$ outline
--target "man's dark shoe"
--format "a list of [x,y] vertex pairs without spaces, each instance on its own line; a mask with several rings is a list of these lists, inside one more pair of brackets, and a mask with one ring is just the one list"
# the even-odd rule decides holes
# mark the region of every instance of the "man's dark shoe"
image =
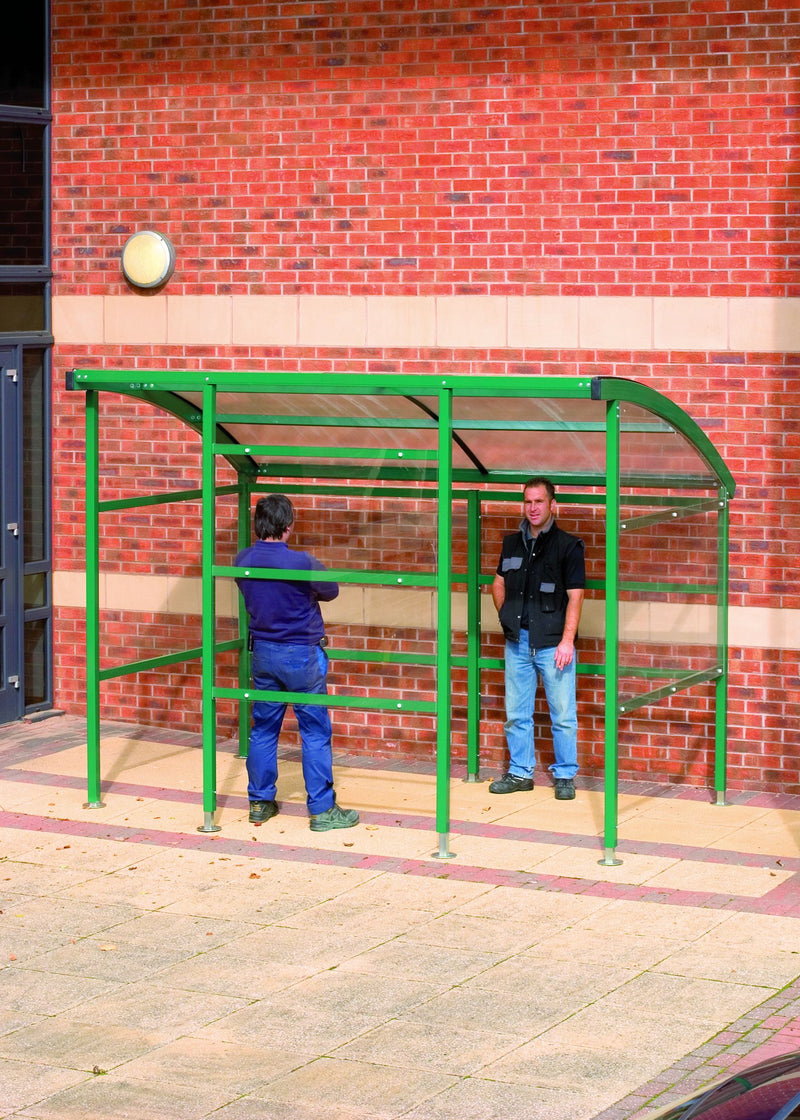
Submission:
[[278,813],[278,808],[276,802],[274,801],[250,801],[249,823],[260,824],[270,819]]
[[340,829],[354,827],[359,821],[359,813],[354,810],[344,810],[335,803],[330,809],[310,817],[310,830],[315,831],[326,831],[334,829]]
[[489,786],[489,792],[495,794],[504,794],[516,792],[531,791],[534,787],[534,782],[532,778],[524,778],[508,773],[503,778],[494,780]]
[[554,783],[555,798],[558,800],[570,800],[575,799],[576,793],[573,779],[561,778],[555,778]]

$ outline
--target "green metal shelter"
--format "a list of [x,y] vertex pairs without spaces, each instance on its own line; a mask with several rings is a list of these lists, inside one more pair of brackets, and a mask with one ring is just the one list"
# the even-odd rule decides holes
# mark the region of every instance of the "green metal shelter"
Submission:
[[[435,651],[429,655],[329,649],[332,658],[428,661],[434,672],[435,698],[331,695],[321,700],[333,706],[435,715],[437,858],[450,858],[451,699],[454,667],[467,674],[468,776],[477,779],[481,670],[503,664],[481,656],[481,590],[492,578],[480,570],[480,512],[486,502],[519,502],[523,480],[542,473],[569,492],[568,503],[600,507],[605,525],[603,578],[588,581],[600,597],[605,642],[603,663],[578,668],[604,677],[605,810],[603,864],[617,864],[619,726],[630,712],[713,681],[716,803],[724,805],[726,788],[728,513],[735,482],[707,435],[678,405],[645,385],[616,377],[454,376],[246,371],[132,371],[75,369],[68,374],[67,388],[86,393],[86,449],[88,805],[101,807],[100,692],[103,680],[202,658],[203,703],[203,822],[199,831],[216,831],[216,704],[224,697],[240,704],[240,749],[245,752],[250,703],[264,699],[310,702],[309,696],[256,691],[251,687],[245,618],[240,607],[239,638],[219,642],[216,617],[217,584],[243,572],[216,560],[217,504],[223,494],[237,502],[239,548],[250,543],[252,495],[272,490],[366,498],[377,504],[406,496],[431,502],[435,513],[436,552],[429,566],[374,571],[347,565],[329,569],[327,577],[340,583],[389,589],[428,588],[435,604]],[[103,512],[202,501],[202,646],[101,669],[100,519]],[[201,436],[201,487],[100,502],[100,394],[118,394],[167,411]],[[451,646],[453,588],[467,595],[466,656],[456,656]],[[467,561],[456,569],[451,555],[454,504],[466,503]],[[222,649],[238,651],[239,687],[220,687],[215,677],[215,655]],[[675,638],[687,614],[702,637],[687,643]],[[223,458],[235,471],[235,484],[219,485],[217,467]],[[251,578],[282,578],[279,573],[262,569]]]

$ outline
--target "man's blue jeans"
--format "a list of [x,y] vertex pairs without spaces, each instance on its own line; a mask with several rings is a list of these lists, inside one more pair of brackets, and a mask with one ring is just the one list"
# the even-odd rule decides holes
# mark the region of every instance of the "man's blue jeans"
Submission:
[[[328,658],[322,647],[256,640],[253,647],[252,667],[254,684],[257,689],[309,693],[326,695]],[[308,812],[313,816],[332,808],[335,801],[332,770],[331,721],[326,705],[293,704],[301,736],[303,776],[306,788]],[[247,762],[249,801],[275,801],[278,772],[278,740],[287,706],[283,702],[258,701],[253,704],[253,720]]]
[[555,648],[530,650],[528,630],[521,629],[519,642],[507,640],[505,647],[505,692],[506,714],[505,732],[510,756],[509,772],[518,777],[533,778],[535,759],[533,709],[538,677],[542,680],[551,718],[555,761],[549,768],[554,778],[573,778],[577,770],[576,658],[562,670],[555,667]]

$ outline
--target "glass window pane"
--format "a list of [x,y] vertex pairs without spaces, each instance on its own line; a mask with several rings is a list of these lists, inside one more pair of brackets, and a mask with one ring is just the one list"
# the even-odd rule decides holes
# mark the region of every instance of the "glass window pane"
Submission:
[[34,266],[45,264],[44,223],[44,187],[45,183],[43,150],[44,127],[38,123],[0,122],[0,265]]
[[23,414],[23,500],[24,562],[28,563],[45,560],[48,555],[46,529],[48,448],[45,439],[46,426],[45,405],[44,355],[42,351],[24,350],[22,384]]
[[0,333],[14,333],[32,331],[43,331],[45,327],[45,310],[43,285],[35,284],[9,284],[0,287]]
[[4,5],[3,16],[3,63],[0,67],[0,103],[9,105],[45,108],[46,40],[45,4],[40,0],[24,4]]
[[24,575],[24,603],[25,609],[33,609],[47,606],[47,576],[43,573],[33,573]]
[[25,677],[25,706],[43,704],[47,699],[47,620],[34,620],[25,624],[24,633]]

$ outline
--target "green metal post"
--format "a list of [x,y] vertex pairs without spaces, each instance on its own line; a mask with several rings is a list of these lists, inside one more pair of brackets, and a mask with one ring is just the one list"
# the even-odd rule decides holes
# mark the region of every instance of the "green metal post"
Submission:
[[[249,479],[240,479],[240,487],[238,503],[238,516],[237,541],[239,551],[247,547],[251,539],[251,503],[252,485]],[[244,639],[242,648],[239,655],[238,676],[239,688],[244,689],[249,688],[251,676],[251,657],[247,640],[248,630],[248,617],[241,594],[238,599],[238,631],[240,638]],[[238,714],[239,758],[245,758],[248,754],[250,722],[250,706],[248,701],[240,700],[238,704]]]
[[452,615],[452,390],[445,388],[439,393],[438,462],[437,610],[436,657],[436,711],[437,771],[436,822],[439,839],[439,850],[433,853],[434,858],[446,859],[454,857],[449,849],[452,658],[451,647]]
[[726,803],[727,768],[728,661],[728,611],[729,589],[729,505],[727,492],[720,486],[719,491],[718,539],[717,646],[718,665],[720,670],[715,686],[715,780],[716,804],[723,807]]
[[467,496],[468,537],[467,544],[468,553],[467,560],[467,782],[477,782],[479,777],[479,741],[481,708],[480,695],[481,685],[480,662],[481,634],[481,599],[480,576],[481,536],[481,504],[479,491],[470,490]]
[[202,467],[202,717],[203,761],[203,798],[204,824],[197,829],[201,832],[220,832],[220,827],[213,822],[216,809],[216,701],[214,696],[215,680],[215,607],[216,601],[213,569],[216,549],[216,462],[214,450],[216,427],[216,387],[207,380],[203,389],[202,442],[201,461]]
[[100,654],[99,631],[100,622],[99,593],[99,393],[91,389],[86,394],[85,528],[86,550],[86,654],[87,740],[87,808],[103,808],[100,774]]
[[616,402],[608,402],[606,421],[606,477],[605,624],[605,673],[604,722],[605,750],[604,812],[604,858],[599,862],[606,866],[618,866],[622,861],[616,858],[618,811],[618,730],[619,708],[619,587],[620,481],[620,405]]

